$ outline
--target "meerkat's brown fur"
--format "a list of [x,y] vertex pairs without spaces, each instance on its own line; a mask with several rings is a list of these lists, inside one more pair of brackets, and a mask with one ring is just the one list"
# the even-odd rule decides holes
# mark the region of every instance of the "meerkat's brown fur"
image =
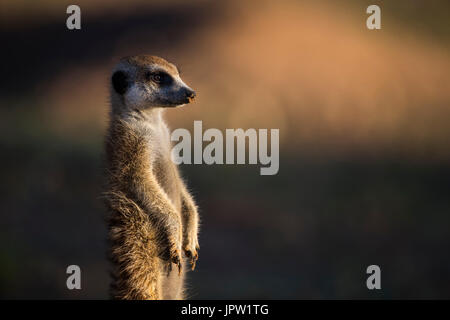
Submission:
[[[122,59],[115,72],[124,72],[114,80],[111,91],[112,110],[106,140],[106,165],[107,187],[105,198],[108,209],[108,219],[110,250],[110,258],[113,266],[112,275],[111,296],[116,299],[184,299],[184,259],[188,259],[193,270],[198,256],[198,215],[196,206],[179,174],[177,166],[170,160],[170,144],[169,131],[161,116],[163,106],[160,101],[170,97],[170,106],[181,104],[179,89],[184,87],[175,67],[160,58],[149,56],[139,56]],[[161,85],[162,81],[141,80],[141,72],[165,72],[167,76],[173,77],[171,87]],[[145,93],[138,95],[138,102],[133,91],[140,90],[145,85]],[[187,92],[188,98],[185,102],[190,102],[193,95],[192,90]],[[160,99],[158,90],[163,91],[164,99]]]

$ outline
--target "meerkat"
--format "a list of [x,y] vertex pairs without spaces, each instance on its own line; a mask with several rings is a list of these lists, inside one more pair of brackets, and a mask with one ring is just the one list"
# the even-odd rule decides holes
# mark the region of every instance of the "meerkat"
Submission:
[[177,107],[190,103],[197,94],[182,81],[176,66],[159,57],[146,55],[122,58],[112,72],[110,87],[111,108],[105,148],[107,188],[105,192],[105,199],[108,209],[108,218],[110,249],[110,258],[113,266],[112,275],[111,294],[113,299],[184,299],[184,289],[185,264],[189,262],[193,271],[198,257],[198,233],[199,217],[195,203],[180,175],[177,166],[171,161],[171,144],[169,130],[163,118],[165,108]]

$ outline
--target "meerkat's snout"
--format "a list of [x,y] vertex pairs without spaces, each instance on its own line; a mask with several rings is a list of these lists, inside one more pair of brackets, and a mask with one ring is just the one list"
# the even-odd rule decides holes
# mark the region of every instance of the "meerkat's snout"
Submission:
[[163,93],[165,103],[167,107],[178,106],[183,106],[192,102],[193,102],[196,96],[196,92],[188,86],[180,79],[176,80],[180,84],[175,85],[173,90],[169,89]]
[[193,90],[189,88],[186,88],[186,95],[187,103],[189,103],[193,101],[194,101],[194,100],[196,96],[196,92]]

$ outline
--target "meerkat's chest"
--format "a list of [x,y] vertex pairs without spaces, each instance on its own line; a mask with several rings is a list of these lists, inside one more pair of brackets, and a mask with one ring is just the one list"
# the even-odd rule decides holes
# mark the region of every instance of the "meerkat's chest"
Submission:
[[147,139],[150,152],[152,173],[157,179],[160,186],[161,186],[172,201],[175,206],[180,206],[180,194],[179,177],[177,169],[171,158],[171,144],[169,130],[165,126],[161,128],[156,128],[150,132]]
[[169,132],[167,128],[159,126],[157,127],[152,127],[148,132],[146,136],[151,158],[150,160],[153,164],[156,162],[166,162],[171,161],[171,144]]

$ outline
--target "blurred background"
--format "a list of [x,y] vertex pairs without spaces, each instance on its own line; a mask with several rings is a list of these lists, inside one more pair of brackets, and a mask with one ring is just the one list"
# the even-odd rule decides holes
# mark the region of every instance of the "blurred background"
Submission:
[[[1,60],[0,95],[0,298],[107,299],[109,281],[103,204],[101,198],[103,137],[107,123],[109,74],[112,67],[121,56],[146,53],[162,56],[180,67],[183,79],[199,93],[195,104],[165,113],[171,128],[193,128],[193,120],[203,120],[203,128],[280,128],[280,171],[276,176],[259,176],[259,166],[235,165],[184,165],[181,169],[201,209],[200,257],[196,271],[188,275],[188,296],[193,299],[248,298],[294,299],[301,298],[450,298],[450,50],[449,1],[379,1],[373,0],[319,1],[94,1],[80,0],[82,30],[70,31],[66,27],[68,1],[1,0],[0,7]],[[82,291],[66,289],[66,266],[77,263],[82,269]],[[380,5],[382,29],[373,31],[366,29],[366,9],[371,3]],[[366,267],[372,264],[380,265],[382,290],[369,291],[366,287]]]

